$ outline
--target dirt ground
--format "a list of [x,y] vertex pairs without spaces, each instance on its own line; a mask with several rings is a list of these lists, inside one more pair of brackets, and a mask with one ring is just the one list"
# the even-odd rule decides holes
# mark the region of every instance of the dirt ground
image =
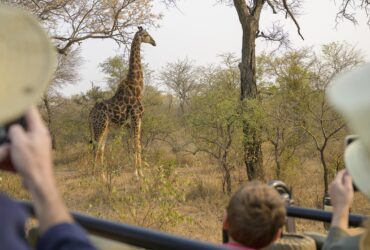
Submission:
[[[221,243],[222,237],[221,228],[224,212],[229,196],[222,192],[221,176],[217,168],[211,165],[203,165],[199,162],[185,164],[184,166],[173,168],[170,177],[162,177],[147,164],[144,170],[147,186],[135,180],[132,167],[117,167],[112,177],[110,186],[103,179],[101,174],[92,174],[91,160],[85,149],[79,150],[73,147],[57,153],[55,159],[55,171],[58,185],[69,209],[111,220],[154,228],[182,236],[215,243]],[[319,164],[311,159],[290,171],[282,179],[292,187],[294,198],[294,205],[299,207],[320,208],[322,204],[323,187],[321,170]],[[22,199],[29,199],[28,195],[23,189],[17,177],[8,174],[0,173],[0,190],[9,193],[13,196]],[[322,223],[296,219],[298,231],[303,232],[311,231],[325,233]],[[356,194],[352,213],[367,214],[370,209],[369,202],[360,194]],[[246,179],[244,168],[240,167],[233,170],[233,191]],[[266,168],[265,172],[268,180],[271,169]],[[162,178],[161,186],[154,181]],[[172,181],[167,183],[166,178]]]

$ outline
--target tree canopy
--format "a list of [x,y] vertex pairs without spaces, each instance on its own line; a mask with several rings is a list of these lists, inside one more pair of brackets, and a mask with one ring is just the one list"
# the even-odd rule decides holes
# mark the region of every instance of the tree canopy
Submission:
[[[55,0],[3,0],[4,3],[25,8],[33,13],[38,17],[53,39],[59,53],[66,54],[73,45],[79,44],[88,39],[112,39],[120,46],[129,44],[132,38],[133,32],[137,26],[142,26],[151,27],[156,26],[158,21],[162,18],[162,15],[154,10],[154,0]],[[175,4],[175,0],[161,0],[163,4],[170,6]]]

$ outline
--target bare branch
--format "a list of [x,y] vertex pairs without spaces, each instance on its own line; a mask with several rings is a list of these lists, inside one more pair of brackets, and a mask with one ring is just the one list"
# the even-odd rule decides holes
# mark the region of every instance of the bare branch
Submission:
[[[136,26],[156,27],[156,22],[162,16],[154,11],[152,3],[155,0],[119,0],[111,1],[89,0],[60,0],[56,1],[46,0],[2,0],[2,2],[12,5],[20,6],[30,11],[34,14],[39,17],[43,25],[49,32],[50,36],[54,38],[58,52],[65,55],[69,50],[69,48],[88,39],[112,39],[119,45],[125,46],[130,43],[133,31]],[[176,0],[161,0],[160,2],[169,7],[175,6]]]
[[289,48],[290,42],[289,38],[288,33],[284,32],[284,30],[282,26],[278,23],[274,23],[271,29],[270,29],[266,31],[260,31],[258,32],[256,37],[259,38],[263,38],[268,42],[278,42],[278,45],[277,49],[282,48],[280,47]]
[[266,0],[267,3],[271,8],[273,12],[273,14],[277,14],[277,12],[274,5],[273,4],[270,0]]
[[307,133],[308,133],[313,140],[318,151],[319,150],[320,152],[321,148],[317,138],[316,137],[308,128],[302,125],[301,124],[301,128]]
[[328,135],[327,138],[329,138],[336,134],[337,133],[345,127],[345,124],[343,124],[337,128]]
[[287,0],[281,0],[283,1],[283,5],[286,12],[286,15],[290,17],[293,21],[295,24],[297,28],[297,31],[299,35],[302,39],[303,41],[304,39],[304,38],[302,34],[301,33],[301,29],[298,23],[290,9],[286,1]]
[[343,0],[342,4],[341,5],[340,9],[336,16],[336,21],[338,24],[338,20],[342,19],[346,19],[350,21],[354,24],[358,24],[357,20],[354,13],[348,13],[348,9],[350,5],[353,0]]
[[356,11],[360,10],[364,11],[366,16],[368,17],[367,23],[370,27],[370,1],[368,0],[341,0],[341,3],[335,19],[337,24],[344,19],[349,21],[356,25],[358,24],[358,21],[356,17]]

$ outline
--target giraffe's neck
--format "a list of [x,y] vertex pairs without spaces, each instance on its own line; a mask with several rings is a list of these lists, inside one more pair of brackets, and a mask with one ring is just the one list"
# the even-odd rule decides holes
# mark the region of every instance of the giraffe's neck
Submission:
[[133,41],[132,43],[129,62],[128,80],[128,84],[141,85],[143,84],[143,76],[141,60],[141,51],[140,53],[141,48],[141,44],[140,40],[138,36],[135,36]]

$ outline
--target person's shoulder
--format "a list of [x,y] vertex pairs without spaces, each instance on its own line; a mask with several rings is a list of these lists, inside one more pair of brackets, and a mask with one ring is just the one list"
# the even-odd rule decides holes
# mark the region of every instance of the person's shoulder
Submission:
[[359,249],[359,247],[362,235],[360,234],[361,235],[351,236],[344,236],[334,242],[325,242],[323,249],[326,250],[348,250]]
[[333,248],[331,249],[345,250],[343,249],[350,250],[355,249],[359,249],[360,242],[361,238],[361,235],[356,235],[358,236],[351,236],[345,237],[338,241],[337,243],[333,244]]

